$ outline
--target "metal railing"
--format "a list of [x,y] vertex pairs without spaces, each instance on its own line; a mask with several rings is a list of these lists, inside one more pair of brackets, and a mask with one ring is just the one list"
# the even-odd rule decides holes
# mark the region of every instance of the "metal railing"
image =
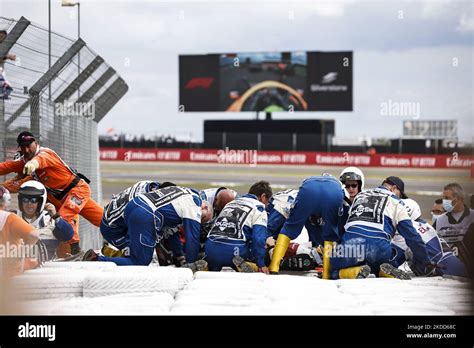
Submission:
[[[100,203],[101,199],[97,124],[123,96],[128,91],[128,86],[112,67],[108,64],[81,39],[73,40],[55,32],[51,32],[51,67],[49,62],[48,41],[48,30],[29,21],[23,17],[17,20],[0,17],[0,27],[8,27],[6,39],[0,45],[0,58],[8,53],[17,55],[16,61],[6,60],[3,64],[4,76],[13,89],[8,99],[0,99],[0,161],[13,158],[17,150],[16,137],[20,131],[28,130],[35,134],[40,144],[51,148],[57,152],[68,165],[86,175],[91,181],[92,197]],[[81,217],[79,230],[82,248],[95,248],[100,246],[101,240],[97,228]],[[77,57],[80,53],[81,60],[79,69]],[[9,179],[10,175],[1,179]]]

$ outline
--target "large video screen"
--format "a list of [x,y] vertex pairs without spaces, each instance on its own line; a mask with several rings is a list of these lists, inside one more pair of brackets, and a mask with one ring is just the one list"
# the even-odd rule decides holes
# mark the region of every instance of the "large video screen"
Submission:
[[180,91],[180,110],[186,112],[191,111],[231,111],[235,112],[254,111],[270,112],[317,111],[352,111],[352,52],[300,52],[237,53],[196,55],[179,55]]

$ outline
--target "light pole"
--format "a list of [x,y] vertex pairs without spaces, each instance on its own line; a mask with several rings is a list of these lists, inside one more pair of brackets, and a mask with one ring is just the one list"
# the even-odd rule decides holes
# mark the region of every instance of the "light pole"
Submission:
[[[48,67],[50,70],[51,66],[51,0],[48,0]],[[48,84],[49,96],[50,101],[51,99],[51,83]]]
[[[80,37],[80,2],[77,0],[78,1],[68,0],[62,0],[61,6],[66,7],[72,7],[77,6],[78,12],[78,40]],[[78,76],[80,73],[80,52],[77,53],[78,57]],[[78,87],[78,100],[80,96],[80,91]]]

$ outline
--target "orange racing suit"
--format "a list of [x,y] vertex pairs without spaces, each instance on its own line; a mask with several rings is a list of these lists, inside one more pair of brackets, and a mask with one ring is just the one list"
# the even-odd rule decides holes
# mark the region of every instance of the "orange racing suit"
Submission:
[[[20,247],[28,238],[28,234],[32,233],[35,228],[15,214],[0,209],[0,245],[2,245],[4,251],[16,247]],[[23,259],[19,253],[17,256],[0,255],[0,276],[7,277],[20,274],[24,270],[35,268],[38,264],[35,259]]]
[[33,177],[29,175],[25,176],[21,173],[19,173],[13,178],[12,178],[0,183],[0,186],[2,186],[6,188],[10,193],[18,193],[19,190],[22,184],[28,181],[33,180]]

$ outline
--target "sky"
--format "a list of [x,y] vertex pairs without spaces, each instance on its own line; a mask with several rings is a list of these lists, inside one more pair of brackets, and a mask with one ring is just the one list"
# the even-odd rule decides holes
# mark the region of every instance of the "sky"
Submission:
[[[81,36],[92,49],[106,59],[128,83],[130,90],[99,124],[99,133],[104,134],[111,128],[118,132],[152,135],[169,134],[198,141],[203,140],[203,119],[255,119],[255,113],[179,113],[178,55],[231,52],[292,51],[306,50],[315,51],[353,51],[354,107],[352,112],[274,113],[274,119],[334,119],[336,123],[336,138],[342,141],[356,141],[362,137],[395,138],[402,135],[402,121],[407,119],[430,120],[458,120],[458,134],[461,140],[474,141],[474,1],[440,0],[416,1],[367,0],[355,1],[237,1],[81,0]],[[0,0],[0,16],[18,19],[22,15],[33,22],[46,27],[48,23],[48,0]],[[61,7],[61,0],[52,0],[52,29],[73,38],[77,36],[77,8]],[[416,103],[419,111],[416,115],[402,116],[381,111],[389,103]]]

